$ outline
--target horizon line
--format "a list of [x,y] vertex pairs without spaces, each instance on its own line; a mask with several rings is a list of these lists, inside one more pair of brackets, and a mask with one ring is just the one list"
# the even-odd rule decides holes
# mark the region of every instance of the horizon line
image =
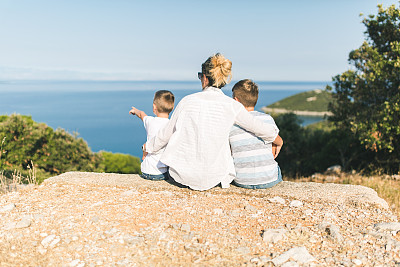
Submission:
[[[129,80],[125,79],[117,80],[112,80],[92,79],[0,79],[0,83],[21,82],[198,82],[198,79],[190,80],[162,80],[164,79],[156,80],[145,80],[147,79],[139,80]],[[281,82],[294,83],[323,83],[327,82],[329,83],[333,81],[325,80],[264,80],[250,79],[257,82],[267,82],[272,83],[276,82],[283,83]],[[240,81],[241,80],[233,80],[229,83]]]

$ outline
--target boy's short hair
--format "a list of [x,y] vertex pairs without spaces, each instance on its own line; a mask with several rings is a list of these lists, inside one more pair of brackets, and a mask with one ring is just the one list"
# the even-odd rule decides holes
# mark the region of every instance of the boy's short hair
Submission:
[[234,99],[236,97],[240,103],[241,103],[246,107],[254,107],[257,103],[259,90],[258,89],[258,85],[251,80],[249,79],[245,79],[238,82],[234,85],[232,89]]
[[156,107],[158,112],[163,113],[168,113],[168,114],[173,110],[174,106],[174,97],[173,93],[167,90],[160,90],[155,93],[155,94],[153,102],[154,103]]

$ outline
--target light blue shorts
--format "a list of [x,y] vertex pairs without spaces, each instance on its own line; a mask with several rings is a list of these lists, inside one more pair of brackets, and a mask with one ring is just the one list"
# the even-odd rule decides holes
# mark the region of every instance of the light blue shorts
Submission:
[[250,189],[263,189],[270,188],[279,183],[283,181],[282,178],[281,170],[279,166],[278,167],[278,179],[272,182],[264,184],[254,185],[245,185],[237,183],[234,181],[233,180],[233,184],[239,187]]

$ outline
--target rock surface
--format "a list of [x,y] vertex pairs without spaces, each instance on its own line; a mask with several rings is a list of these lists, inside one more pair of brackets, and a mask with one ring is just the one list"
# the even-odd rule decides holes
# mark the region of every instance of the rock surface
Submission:
[[228,189],[216,188],[202,192],[176,187],[165,181],[147,181],[136,175],[106,174],[70,172],[46,180],[42,185],[6,194],[0,196],[0,261],[2,266],[154,266],[206,266],[210,265],[235,266],[240,265],[263,266],[398,266],[400,262],[400,235],[398,219],[391,213],[386,202],[377,196],[374,190],[362,186],[329,184],[283,182],[270,189],[262,190],[249,190],[232,186]]

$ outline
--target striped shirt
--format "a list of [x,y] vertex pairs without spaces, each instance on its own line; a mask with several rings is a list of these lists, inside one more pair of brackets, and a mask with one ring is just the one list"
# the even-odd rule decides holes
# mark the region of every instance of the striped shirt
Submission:
[[[230,144],[236,172],[236,177],[234,181],[240,184],[247,185],[257,185],[269,183],[278,180],[278,165],[273,156],[272,151],[272,142],[266,142],[252,133],[244,129],[237,125],[234,125],[231,130],[229,138]],[[250,114],[266,123],[276,126],[274,120],[270,115],[256,111],[251,111]]]

